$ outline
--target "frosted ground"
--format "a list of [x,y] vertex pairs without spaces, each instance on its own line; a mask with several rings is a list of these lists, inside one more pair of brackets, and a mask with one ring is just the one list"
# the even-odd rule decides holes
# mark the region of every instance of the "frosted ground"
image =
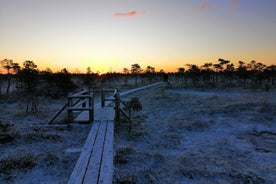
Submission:
[[[149,183],[163,184],[172,183],[274,183],[276,177],[276,91],[272,90],[268,92],[256,89],[212,89],[208,90],[168,88],[158,87],[130,94],[123,98],[128,99],[132,96],[138,96],[143,106],[143,110],[135,114],[136,118],[129,131],[127,124],[123,123],[115,125],[114,183],[136,183],[140,184]],[[37,114],[26,114],[24,110],[24,102],[1,99],[1,112],[0,175],[0,183],[66,183],[77,159],[90,129],[91,125],[82,125],[44,126],[50,118],[66,101],[62,100],[42,100],[39,105],[40,109]]]
[[138,117],[130,132],[122,126],[117,126],[115,137],[115,146],[116,150],[115,161],[115,172],[114,183],[156,183],[160,184],[167,183],[275,183],[276,179],[276,98],[275,91],[265,92],[260,90],[240,89],[212,90],[186,89],[153,89],[139,92],[143,106],[143,110]]

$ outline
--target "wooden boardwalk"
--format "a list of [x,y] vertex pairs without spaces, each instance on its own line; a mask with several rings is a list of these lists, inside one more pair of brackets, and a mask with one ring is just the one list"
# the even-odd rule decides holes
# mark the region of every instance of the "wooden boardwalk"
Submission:
[[[99,107],[94,109],[94,119],[97,120],[114,120],[114,118],[115,112],[113,107]],[[88,122],[89,113],[88,111],[84,111],[82,112],[78,115],[74,121],[75,122]]]
[[68,184],[100,184],[98,183],[107,184],[112,184],[113,166],[113,148],[114,126],[114,121],[104,120],[97,120],[93,122],[93,125],[86,141],[80,156],[69,179]]
[[[113,158],[114,152],[113,148],[114,130],[114,118],[115,114],[114,107],[109,106],[111,102],[109,102],[106,107],[101,107],[99,103],[94,106],[94,119],[92,127],[86,141],[79,158],[69,179],[67,184],[81,184],[85,183],[90,184],[112,184],[113,168]],[[89,111],[82,111],[73,122],[87,122],[89,119]],[[159,85],[164,83],[157,83],[134,89],[121,93],[121,95],[124,95],[151,87]]]

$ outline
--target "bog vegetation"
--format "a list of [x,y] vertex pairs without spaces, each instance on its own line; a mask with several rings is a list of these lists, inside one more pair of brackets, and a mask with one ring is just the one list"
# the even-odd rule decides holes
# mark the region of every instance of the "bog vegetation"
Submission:
[[18,63],[13,62],[13,60],[5,59],[1,61],[0,86],[0,97],[8,95],[11,96],[23,97],[27,101],[26,112],[37,113],[37,98],[40,96],[44,96],[54,98],[59,98],[66,95],[71,92],[82,87],[89,89],[106,86],[112,86],[112,84],[119,80],[123,80],[125,86],[136,86],[157,81],[164,81],[179,87],[234,87],[239,86],[261,88],[267,90],[275,86],[276,70],[276,65],[267,66],[259,62],[253,61],[246,63],[240,60],[238,66],[236,66],[228,60],[219,58],[216,64],[210,63],[206,63],[202,66],[198,66],[193,64],[189,64],[185,67],[179,67],[177,72],[173,73],[166,73],[163,69],[157,72],[154,67],[148,66],[143,70],[139,64],[132,64],[130,69],[124,67],[122,73],[115,73],[117,72],[103,74],[93,73],[89,66],[86,73],[71,73],[65,68],[58,72],[54,72],[49,68],[45,70],[40,70],[34,61],[26,60],[21,67]]

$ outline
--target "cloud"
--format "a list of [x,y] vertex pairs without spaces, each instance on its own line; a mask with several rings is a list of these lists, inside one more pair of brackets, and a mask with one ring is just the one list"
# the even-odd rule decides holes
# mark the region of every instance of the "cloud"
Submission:
[[113,16],[116,17],[132,17],[142,14],[144,14],[144,12],[130,11],[131,12],[127,12],[121,13],[123,12],[114,13]]
[[212,4],[208,2],[206,2],[204,3],[195,9],[201,11],[208,10],[212,8]]

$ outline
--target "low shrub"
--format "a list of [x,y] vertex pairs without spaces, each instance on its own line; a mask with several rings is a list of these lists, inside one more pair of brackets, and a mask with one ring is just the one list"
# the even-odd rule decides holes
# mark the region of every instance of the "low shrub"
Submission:
[[20,136],[19,132],[15,129],[13,124],[9,123],[3,123],[1,119],[0,121],[0,144],[5,144],[9,142],[11,142],[19,138],[20,138]]
[[0,162],[0,172],[5,173],[5,172],[9,172],[16,169],[29,169],[33,168],[36,164],[36,156],[31,153],[25,153],[18,155],[19,154],[10,155],[6,157],[1,159]]

